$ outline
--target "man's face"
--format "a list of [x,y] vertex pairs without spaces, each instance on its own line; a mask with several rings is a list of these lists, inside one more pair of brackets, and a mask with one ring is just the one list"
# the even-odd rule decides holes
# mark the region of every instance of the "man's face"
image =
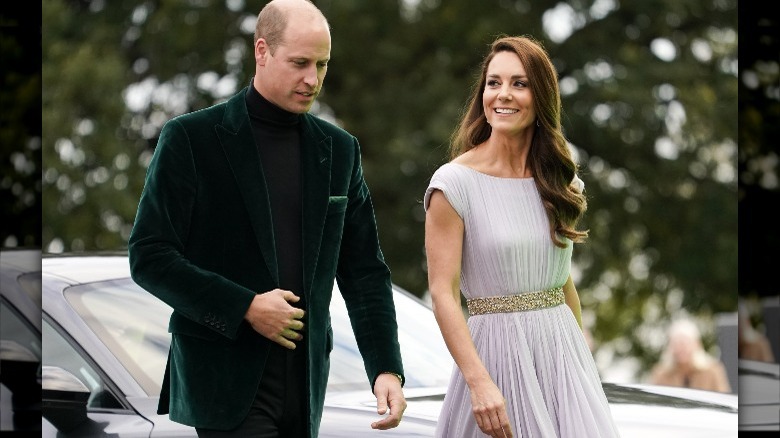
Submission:
[[255,45],[256,72],[254,85],[263,97],[286,111],[297,113],[308,112],[322,87],[330,55],[330,34],[325,21],[312,19],[301,22],[291,21],[285,30],[282,43],[277,46],[273,54],[263,39],[259,39]]

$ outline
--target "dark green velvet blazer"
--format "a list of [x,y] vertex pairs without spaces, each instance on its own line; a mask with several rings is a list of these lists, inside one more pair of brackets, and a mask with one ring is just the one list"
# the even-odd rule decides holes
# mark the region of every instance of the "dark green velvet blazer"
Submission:
[[[268,193],[245,102],[246,88],[226,102],[171,119],[164,126],[149,167],[129,243],[129,255],[132,277],[140,286],[174,308],[168,325],[172,338],[158,412],[169,413],[172,420],[196,427],[230,430],[246,416],[256,393],[271,341],[256,333],[243,318],[254,296],[278,287],[276,252]],[[367,373],[367,390],[371,390],[377,375],[384,370],[403,374],[389,271],[380,249],[371,198],[362,173],[358,140],[343,129],[307,113],[301,119],[304,294],[308,306],[305,320],[308,355],[309,417],[311,436],[317,437],[329,371],[329,355],[333,345],[329,307],[335,278],[344,297]]]

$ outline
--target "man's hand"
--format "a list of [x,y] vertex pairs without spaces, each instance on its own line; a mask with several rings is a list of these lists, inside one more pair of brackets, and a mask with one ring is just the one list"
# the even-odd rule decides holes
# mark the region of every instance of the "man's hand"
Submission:
[[291,306],[290,302],[296,302],[301,299],[289,290],[275,289],[266,293],[255,295],[244,317],[256,332],[288,349],[295,349],[296,345],[293,341],[300,341],[304,337],[299,333],[305,326],[300,320],[305,314],[304,310]]
[[384,430],[393,428],[398,426],[401,420],[403,413],[407,406],[401,387],[401,382],[397,376],[389,373],[383,373],[378,376],[374,385],[374,393],[377,399],[377,413],[384,416],[389,407],[390,414],[383,419],[375,422],[371,424],[372,429]]

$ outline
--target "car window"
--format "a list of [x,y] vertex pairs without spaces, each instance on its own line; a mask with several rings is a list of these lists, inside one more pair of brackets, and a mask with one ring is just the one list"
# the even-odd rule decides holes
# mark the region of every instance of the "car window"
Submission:
[[[404,366],[405,388],[441,386],[447,386],[453,366],[453,362],[441,335],[432,312],[427,306],[407,293],[397,290],[394,294],[394,301],[396,309],[396,317],[399,329],[398,337]],[[334,349],[330,356],[331,366],[328,386],[328,390],[364,390],[369,383],[349,320],[344,300],[338,291],[334,291],[331,307],[331,317],[334,334]]]
[[88,409],[121,409],[122,405],[113,394],[94,367],[80,355],[67,340],[44,319],[42,326],[42,337],[45,346],[43,352],[43,365],[59,367],[71,373],[83,383],[91,392],[87,405]]
[[148,395],[159,395],[167,359],[170,342],[170,335],[167,329],[168,320],[172,311],[170,307],[129,280],[118,280],[90,284],[69,288],[63,294],[84,321],[117,358],[144,390]]
[[[84,321],[117,358],[149,395],[159,395],[170,345],[170,334],[167,329],[172,308],[128,279],[123,279],[77,286],[65,290],[64,296]],[[446,386],[452,369],[452,360],[442,339],[431,310],[414,297],[397,290],[394,294],[406,382],[405,387],[430,386]],[[334,289],[331,307],[331,318],[334,335],[334,348],[330,356],[331,361],[328,391],[367,390],[369,383],[348,317],[346,307],[339,291]]]

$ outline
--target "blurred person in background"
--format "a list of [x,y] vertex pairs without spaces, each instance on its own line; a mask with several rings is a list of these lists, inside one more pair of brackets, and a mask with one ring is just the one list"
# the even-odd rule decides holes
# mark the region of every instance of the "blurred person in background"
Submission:
[[750,317],[750,313],[744,303],[740,303],[738,313],[739,322],[738,329],[738,358],[773,363],[775,360],[769,340],[766,336],[755,328],[752,323]]
[[318,8],[306,0],[273,0],[259,12],[254,40],[255,74],[250,84],[224,103],[173,118],[164,125],[148,171],[129,242],[129,254],[132,276],[139,285],[174,308],[169,325],[172,338],[158,411],[179,423],[195,427],[199,437],[313,438],[318,435],[329,372],[329,355],[333,345],[329,308],[335,278],[346,303],[380,417],[370,427],[385,430],[397,426],[407,405],[402,392],[403,374],[389,269],[380,249],[372,203],[362,170],[359,143],[349,132],[308,113],[322,87],[331,53],[330,25]]
[[[582,326],[580,302],[570,271],[574,243],[584,241],[588,233],[575,227],[587,208],[582,182],[561,129],[561,104],[556,71],[544,48],[532,37],[502,37],[493,42],[481,66],[481,78],[474,84],[468,106],[453,137],[450,161],[436,170],[424,195],[426,254],[434,315],[455,363],[435,434],[439,438],[516,437],[606,438],[619,436]],[[460,290],[466,298],[470,317],[465,320],[460,301]]]
[[722,362],[705,351],[702,345],[700,331],[692,321],[687,319],[679,319],[670,324],[667,333],[667,343],[659,361],[652,369],[650,379],[651,383],[668,386],[674,386],[721,392],[731,392],[725,367]]

